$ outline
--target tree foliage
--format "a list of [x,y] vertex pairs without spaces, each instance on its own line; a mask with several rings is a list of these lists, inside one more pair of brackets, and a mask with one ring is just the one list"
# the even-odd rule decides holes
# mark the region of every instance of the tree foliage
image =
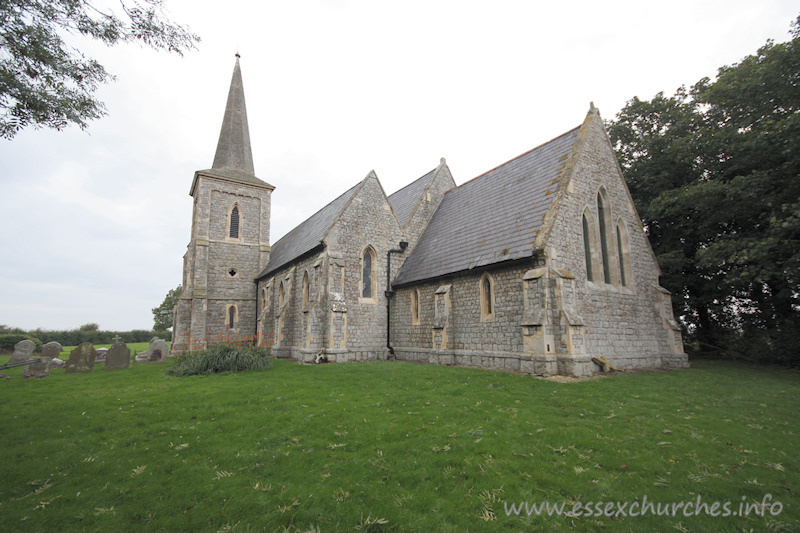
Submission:
[[631,191],[663,271],[662,285],[674,292],[675,311],[689,331],[688,341],[698,350],[765,360],[797,360],[800,347],[800,149],[800,26],[800,17],[793,23],[790,41],[777,44],[771,41],[737,64],[720,68],[714,81],[704,77],[688,91],[681,87],[672,98],[659,93],[650,102],[632,98],[608,127]]
[[200,39],[187,28],[173,23],[163,14],[163,0],[121,0],[121,16],[109,10],[103,10],[87,0],[0,0],[0,133],[0,137],[10,139],[27,126],[63,129],[71,123],[85,129],[90,121],[106,114],[106,107],[93,95],[99,86],[114,78],[101,64],[85,55],[65,42],[65,36],[80,35],[98,40],[109,46],[127,42],[138,42],[151,47],[181,54],[193,48]]
[[174,308],[182,292],[182,286],[179,285],[174,289],[169,290],[164,300],[160,306],[152,309],[154,320],[154,330],[163,331],[171,328],[173,324]]

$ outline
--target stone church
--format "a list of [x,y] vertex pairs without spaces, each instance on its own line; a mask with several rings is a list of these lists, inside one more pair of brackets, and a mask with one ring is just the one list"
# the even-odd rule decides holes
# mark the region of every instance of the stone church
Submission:
[[592,106],[581,125],[457,187],[444,158],[436,167],[389,196],[373,171],[274,243],[270,243],[270,205],[273,186],[255,177],[240,66],[237,58],[212,169],[196,171],[189,191],[194,203],[191,237],[184,259],[183,293],[176,306],[173,333],[175,351],[195,349],[220,336],[234,335],[270,341],[274,355],[306,362],[324,360],[335,362],[391,359],[507,370],[539,375],[587,376],[600,370],[591,357],[601,356],[620,369],[688,367],[679,326],[673,317],[669,292],[659,285],[659,268],[638,216],[597,109]]

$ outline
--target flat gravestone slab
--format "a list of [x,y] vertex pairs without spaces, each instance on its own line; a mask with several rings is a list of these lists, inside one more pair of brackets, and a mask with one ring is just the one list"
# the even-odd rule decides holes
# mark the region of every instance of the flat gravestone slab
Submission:
[[31,359],[36,346],[34,342],[28,339],[24,339],[16,344],[14,351],[8,363],[22,362]]
[[130,362],[130,349],[124,344],[116,341],[106,355],[105,370],[112,370],[125,369],[129,368]]
[[26,365],[23,374],[23,378],[43,378],[49,376],[50,369],[54,367],[52,361],[57,359],[62,349],[61,343],[55,342],[51,342],[44,345],[42,349],[42,353],[39,358],[39,362]]
[[168,344],[165,340],[154,338],[150,343],[147,354],[147,363],[160,363],[165,361],[169,350]]
[[84,373],[91,372],[93,368],[96,356],[96,352],[91,342],[84,342],[71,351],[69,359],[66,366],[66,373]]

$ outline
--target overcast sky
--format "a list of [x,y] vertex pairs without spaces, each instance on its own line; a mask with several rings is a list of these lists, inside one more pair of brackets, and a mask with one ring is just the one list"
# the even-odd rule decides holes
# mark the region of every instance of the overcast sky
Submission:
[[0,324],[25,328],[64,329],[95,321],[108,330],[151,329],[153,308],[181,281],[182,258],[190,237],[191,199],[188,193],[194,171],[211,167],[236,53],[240,53],[256,175],[276,187],[272,197],[272,243],[374,169],[389,194],[431,170],[445,156],[458,185],[580,124],[592,101],[609,120],[634,96],[650,100],[659,90],[669,94],[755,52],[768,38],[783,42],[800,10],[796,0],[546,2],[526,1],[411,1],[395,2],[332,0],[277,2],[166,0],[170,16],[202,36],[198,50],[182,57],[133,46],[111,48],[81,43],[118,78],[99,92],[110,114],[83,131],[26,130],[11,141],[0,140]]

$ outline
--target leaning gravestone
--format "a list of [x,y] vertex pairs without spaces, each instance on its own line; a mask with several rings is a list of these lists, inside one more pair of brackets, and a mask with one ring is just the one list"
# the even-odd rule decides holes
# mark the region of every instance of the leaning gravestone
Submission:
[[110,370],[125,369],[129,368],[130,360],[130,349],[117,338],[111,348],[106,355],[105,370]]
[[22,362],[31,359],[36,346],[34,342],[28,339],[24,339],[16,344],[14,351],[9,362],[10,363]]
[[96,357],[96,352],[91,342],[83,342],[70,352],[70,356],[66,366],[66,373],[86,373],[92,371]]
[[169,346],[165,340],[154,337],[151,341],[147,353],[147,363],[159,363],[165,361],[169,350]]
[[23,378],[41,378],[49,376],[50,369],[54,367],[58,367],[58,364],[54,365],[51,362],[55,360],[60,361],[58,357],[62,349],[62,345],[57,342],[52,342],[45,344],[42,348],[42,352],[40,356],[40,361],[32,364],[26,365],[25,369],[23,373]]

